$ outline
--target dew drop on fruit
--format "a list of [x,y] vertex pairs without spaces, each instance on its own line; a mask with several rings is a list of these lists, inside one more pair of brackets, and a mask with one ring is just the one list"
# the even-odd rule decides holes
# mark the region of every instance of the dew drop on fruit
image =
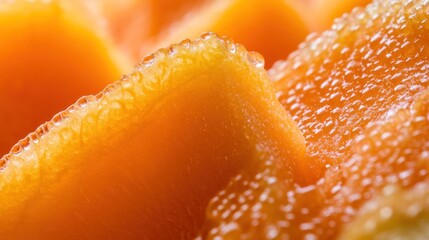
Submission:
[[262,55],[256,52],[249,52],[248,55],[248,60],[256,67],[261,69],[264,68],[265,61]]

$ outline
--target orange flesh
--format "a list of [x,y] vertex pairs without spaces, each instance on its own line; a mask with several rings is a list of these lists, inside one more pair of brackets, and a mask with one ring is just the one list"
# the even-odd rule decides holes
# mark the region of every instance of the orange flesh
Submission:
[[[347,223],[352,222],[361,206],[376,195],[382,192],[389,192],[393,184],[401,188],[409,188],[421,182],[429,181],[429,87],[414,103],[412,109],[399,111],[397,115],[387,121],[367,128],[355,145],[356,153],[348,160],[336,168],[331,168],[317,184],[304,187],[295,186],[291,180],[284,176],[276,165],[268,157],[255,169],[245,175],[240,175],[233,180],[228,187],[214,198],[209,206],[207,216],[207,222],[203,232],[204,239],[216,239],[220,237],[227,239],[335,239]],[[392,210],[392,214],[400,214],[406,210],[407,204]],[[415,210],[417,214],[427,214],[428,208],[425,204],[422,208]],[[390,222],[386,219],[387,224],[394,224],[395,218],[391,218]],[[354,226],[359,226],[363,220],[358,219]],[[375,214],[383,208],[373,210]],[[347,230],[342,233],[347,235]]]
[[137,70],[123,80],[108,87],[103,94],[81,99],[67,111],[57,115],[54,119],[14,147],[11,154],[2,159],[5,165],[0,174],[0,232],[2,239],[26,239],[26,237],[62,239],[141,239],[189,239],[196,236],[204,220],[204,211],[208,201],[247,165],[258,165],[261,155],[275,160],[283,166],[283,176],[300,181],[305,180],[308,161],[304,161],[306,154],[303,137],[280,104],[275,104],[276,98],[259,58],[246,52],[243,47],[210,35],[205,35],[203,39],[157,52],[153,57],[148,57]]
[[[250,50],[257,51],[263,55],[268,68],[276,61],[287,57],[289,53],[293,51],[308,33],[307,27],[291,2],[283,0],[254,1],[240,0],[229,1],[227,0],[220,0],[206,5],[187,18],[182,22],[174,26],[170,31],[166,31],[164,35],[161,35],[161,41],[155,42],[153,46],[148,49],[155,49],[166,44],[186,38],[193,38],[204,32],[213,32],[230,37],[236,41],[243,44]],[[147,48],[143,48],[142,51],[147,52]]]
[[[207,221],[201,236],[205,239],[300,239],[336,239],[347,223],[352,222],[363,204],[394,184],[405,189],[429,180],[429,83],[427,42],[428,38],[426,17],[429,6],[425,1],[387,3],[379,0],[365,10],[356,12],[334,25],[334,29],[308,42],[286,62],[280,64],[272,72],[281,102],[297,122],[306,140],[308,149],[314,161],[319,161],[318,168],[307,169],[323,176],[313,185],[298,186],[286,176],[274,160],[264,157],[258,166],[247,166],[246,171],[232,180],[228,187],[212,200],[207,211]],[[323,175],[325,163],[332,166]],[[327,124],[331,120],[334,124]]]
[[[427,224],[427,192],[410,188],[421,182],[428,182],[429,160],[429,97],[426,42],[428,38],[426,16],[429,6],[422,1],[392,4],[381,0],[364,11],[358,11],[335,25],[334,30],[308,42],[286,62],[278,65],[272,72],[280,99],[285,108],[292,111],[313,156],[308,160],[302,135],[289,116],[276,101],[263,71],[254,67],[262,60],[247,55],[242,47],[208,36],[188,46],[177,47],[157,53],[155,59],[149,58],[130,76],[106,89],[104,94],[84,99],[25,139],[1,160],[5,166],[0,175],[0,233],[4,239],[26,239],[30,236],[59,239],[103,239],[107,238],[190,239],[200,232],[206,204],[219,190],[225,189],[210,201],[202,236],[206,239],[335,239],[340,234],[345,239],[361,235],[367,240],[363,227],[375,222],[375,234],[383,230],[398,237],[397,217],[406,211],[404,204],[394,205],[391,197],[372,200],[378,205],[368,213],[364,204],[378,195],[389,193],[393,184],[404,192],[393,197],[405,201],[411,196],[410,204],[419,204],[418,216]],[[390,218],[381,220],[371,214],[384,211],[386,207],[392,208]],[[331,166],[324,175],[326,165]]]
[[[412,105],[411,109],[402,109],[394,116],[385,122],[377,125],[368,126],[364,133],[355,144],[356,153],[337,169],[329,171],[320,185],[321,189],[326,192],[325,196],[330,198],[325,208],[321,212],[330,210],[331,214],[325,218],[326,222],[335,221],[337,226],[319,226],[334,234],[338,233],[344,223],[349,222],[355,218],[356,213],[363,204],[377,194],[390,192],[393,185],[406,189],[412,187],[421,182],[429,180],[429,97],[429,88],[427,88]],[[403,211],[409,206],[403,205],[395,211]],[[428,210],[421,208],[422,213]]]
[[280,102],[291,114],[306,138],[306,144],[314,162],[313,171],[321,176],[325,168],[338,165],[354,153],[353,146],[356,138],[368,124],[389,118],[400,108],[408,108],[418,93],[429,86],[429,51],[427,43],[429,39],[429,26],[426,20],[428,5],[418,1],[414,3],[392,3],[381,1],[376,1],[365,10],[358,11],[344,18],[334,25],[332,29],[308,41],[286,61],[280,63],[270,71],[276,86]]
[[96,93],[101,90],[104,86],[120,77],[120,67],[114,62],[106,44],[89,29],[69,15],[57,3],[25,3],[0,3],[0,116],[0,131],[3,135],[0,139],[0,153],[4,154],[21,138],[49,119],[57,112],[74,102],[84,94]]

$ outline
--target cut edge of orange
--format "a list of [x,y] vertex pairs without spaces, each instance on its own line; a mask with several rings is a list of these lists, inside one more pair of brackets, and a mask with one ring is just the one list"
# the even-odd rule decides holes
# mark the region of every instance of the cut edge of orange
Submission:
[[[11,166],[19,167],[23,165],[31,166],[28,161],[35,161],[34,164],[37,164],[37,148],[36,144],[40,144],[44,139],[48,139],[51,135],[55,137],[54,141],[58,140],[64,142],[68,138],[66,122],[74,119],[88,111],[97,104],[108,99],[111,101],[109,94],[115,91],[122,91],[124,86],[130,84],[130,81],[137,81],[146,70],[150,72],[152,71],[150,67],[160,60],[165,58],[182,48],[191,48],[211,39],[216,44],[220,44],[234,53],[239,55],[248,64],[259,68],[259,74],[266,75],[263,65],[263,60],[259,54],[246,51],[242,45],[234,43],[227,37],[219,38],[215,33],[205,33],[194,41],[184,40],[178,44],[174,44],[167,48],[162,48],[153,54],[146,56],[140,64],[136,65],[135,69],[132,74],[125,75],[118,81],[109,85],[102,91],[96,95],[85,96],[81,98],[67,109],[56,114],[51,120],[40,126],[33,132],[28,135],[13,146],[10,151],[0,159],[0,186],[1,190],[6,183],[4,173]],[[289,136],[301,136],[297,139],[292,139],[288,140],[292,147],[292,152],[287,150],[289,154],[299,161],[305,159],[306,151],[302,135],[297,128],[294,129],[288,126],[288,123],[295,124],[289,120],[285,119],[287,114],[280,104],[272,109],[285,117],[280,126],[288,132],[294,132]],[[158,87],[164,87],[161,82],[153,82],[157,79],[145,79],[142,81],[148,81],[147,88],[144,93],[149,102],[157,93]],[[296,162],[292,167],[298,170],[294,175],[299,176],[302,172],[303,177],[297,177],[298,181],[306,181],[304,178],[306,167]],[[49,148],[50,142],[44,142],[45,148]],[[267,83],[266,87],[271,88],[271,84]],[[93,129],[86,129],[86,131],[93,131]],[[273,92],[273,100],[276,99]],[[305,162],[304,165],[312,163]],[[123,92],[124,96],[128,93]],[[174,88],[178,86],[168,87]],[[95,130],[93,134],[97,134]],[[63,151],[59,150],[55,149],[55,151]]]
[[[220,35],[226,35],[235,41],[244,45],[250,50],[259,52],[265,57],[267,64],[271,65],[278,60],[280,56],[286,57],[294,49],[292,46],[300,44],[298,39],[304,40],[305,36],[309,33],[309,28],[304,18],[297,8],[300,5],[291,0],[271,0],[267,3],[261,3],[257,2],[250,4],[243,10],[243,5],[247,2],[242,0],[236,0],[232,1],[224,0],[207,2],[198,8],[194,9],[186,15],[180,20],[167,27],[156,36],[148,41],[140,50],[143,53],[153,50],[185,38],[194,38],[204,32],[214,32]],[[265,38],[268,44],[272,44],[281,49],[277,52],[269,49],[256,40],[261,36],[252,35],[252,27],[257,34],[266,33]],[[276,26],[272,21],[270,22],[266,15],[274,9],[277,11],[271,14],[277,21],[283,21],[281,24]],[[261,15],[252,17],[244,15],[242,22],[240,17],[244,13],[237,12],[238,10],[250,12],[248,14],[258,13]],[[260,25],[254,25],[254,18],[258,19],[262,19]],[[236,29],[230,25],[237,24]],[[279,39],[286,42],[282,43]]]

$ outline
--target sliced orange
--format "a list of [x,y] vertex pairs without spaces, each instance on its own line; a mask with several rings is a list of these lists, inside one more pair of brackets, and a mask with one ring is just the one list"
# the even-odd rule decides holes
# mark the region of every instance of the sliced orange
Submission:
[[429,49],[427,43],[429,39],[429,24],[426,19],[429,6],[425,1],[385,1],[379,0],[369,5],[366,9],[362,9],[344,17],[329,30],[318,36],[314,36],[303,44],[301,48],[286,61],[278,63],[271,71],[280,101],[291,114],[306,138],[306,142],[313,159],[315,172],[321,173],[327,167],[338,165],[354,153],[353,147],[356,138],[368,124],[389,118],[402,108],[408,108],[418,94],[429,85]]
[[204,32],[210,31],[233,38],[236,41],[245,45],[248,49],[260,52],[265,58],[268,68],[276,61],[287,57],[289,53],[293,51],[308,33],[308,29],[292,3],[287,0],[250,1],[244,0],[221,0],[209,3],[197,11],[189,15],[186,19],[174,26],[168,31],[160,35],[160,40],[154,42],[152,46],[145,47],[141,50],[146,53],[149,49],[154,49],[185,38],[193,38]]
[[51,118],[55,113],[71,104],[84,94],[96,93],[109,83],[119,78],[123,67],[113,59],[117,58],[109,44],[98,36],[95,31],[87,27],[84,19],[79,19],[77,14],[68,11],[56,1],[50,3],[23,1],[18,1],[11,3],[3,1],[0,4],[0,113],[0,130],[2,134],[0,141],[0,153],[4,154],[20,139],[40,125]]
[[13,148],[11,153],[2,159],[4,167],[0,174],[0,234],[3,239],[49,238],[56,239],[190,239],[196,235],[204,220],[204,211],[208,201],[247,165],[259,165],[261,158],[276,159],[276,163],[283,166],[283,175],[301,182],[310,174],[304,171],[311,163],[304,161],[306,154],[303,137],[283,107],[278,103],[259,55],[254,53],[247,53],[242,46],[208,34],[193,42],[184,41],[180,45],[158,51],[155,55],[147,57],[135,71],[122,80],[111,85],[98,95],[83,98],[23,140]]

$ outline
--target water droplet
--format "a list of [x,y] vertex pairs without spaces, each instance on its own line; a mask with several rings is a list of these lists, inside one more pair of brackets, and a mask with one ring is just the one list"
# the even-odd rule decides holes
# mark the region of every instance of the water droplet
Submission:
[[256,52],[249,52],[248,55],[248,60],[256,67],[261,69],[264,68],[265,61],[262,55]]
[[202,34],[201,33],[201,38],[207,40],[207,39],[218,38],[218,35],[216,33],[212,32],[206,32]]
[[191,40],[187,39],[183,40],[180,42],[179,43],[180,46],[186,48],[190,46],[191,44]]
[[142,65],[147,67],[148,66],[152,65],[155,59],[155,58],[154,54],[151,54],[146,56],[142,59],[141,63]]

